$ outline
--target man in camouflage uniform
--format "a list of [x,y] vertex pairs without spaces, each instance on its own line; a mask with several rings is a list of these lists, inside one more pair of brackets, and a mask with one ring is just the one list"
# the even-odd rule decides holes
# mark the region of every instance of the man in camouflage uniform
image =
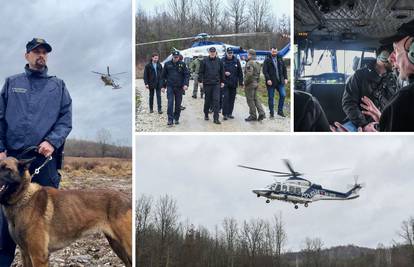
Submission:
[[[245,88],[245,92],[247,103],[249,107],[249,117],[246,118],[245,121],[257,121],[255,120],[262,121],[265,117],[265,112],[257,96],[257,92],[260,74],[260,64],[256,60],[256,52],[252,49],[248,49],[248,57],[244,73],[245,81],[244,79]],[[259,115],[257,118],[256,108]]]
[[[190,70],[192,73],[194,84],[192,97],[196,99],[197,98],[198,86],[198,75],[200,67],[200,62],[201,62],[203,58],[201,54],[199,56],[194,58],[194,59],[190,64]],[[200,86],[200,98],[203,98],[204,92],[204,91],[201,85]]]

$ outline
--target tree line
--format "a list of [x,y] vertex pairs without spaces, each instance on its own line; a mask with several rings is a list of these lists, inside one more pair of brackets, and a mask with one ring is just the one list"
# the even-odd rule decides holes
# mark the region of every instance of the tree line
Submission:
[[300,252],[291,252],[286,250],[288,239],[286,229],[281,212],[275,215],[269,220],[254,218],[240,222],[230,217],[224,218],[212,231],[201,225],[195,226],[188,220],[181,220],[179,213],[177,203],[171,196],[165,195],[155,199],[147,195],[142,195],[137,199],[136,208],[136,260],[137,266],[156,267],[255,267],[263,266],[270,267],[292,266],[319,267],[334,267],[395,267],[414,266],[414,217],[403,222],[399,234],[402,242],[387,248],[380,243],[376,249],[360,248],[352,245],[330,248],[325,248],[322,240],[317,237],[304,237],[302,248]]
[[[150,11],[146,11],[139,6],[136,15],[136,42],[138,43],[169,39],[194,36],[199,33],[220,34],[255,32],[270,32],[274,35],[255,37],[235,37],[218,40],[246,48],[269,49],[273,44],[280,48],[287,44],[290,40],[285,36],[290,34],[290,19],[287,13],[278,18],[272,11],[270,0],[169,0],[168,5],[160,6]],[[171,52],[172,48],[183,49],[191,46],[191,40],[177,41],[144,46],[140,46],[136,48],[136,62],[141,64],[149,59],[152,52],[157,51],[163,59]]]
[[78,139],[68,139],[65,144],[64,150],[66,156],[81,157],[104,157],[127,158],[132,158],[132,147],[123,145],[112,140],[112,136],[109,130],[105,129],[101,129],[97,131],[95,141],[82,140]]

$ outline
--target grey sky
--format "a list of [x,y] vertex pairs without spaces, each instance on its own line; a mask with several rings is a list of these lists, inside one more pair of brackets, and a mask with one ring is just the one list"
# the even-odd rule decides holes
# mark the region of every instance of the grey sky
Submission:
[[[0,16],[2,20],[2,33],[0,37],[0,48],[2,52],[0,68],[0,79],[2,84],[7,76],[22,72],[25,64],[24,56],[26,43],[34,37],[43,37],[51,44],[53,50],[48,57],[49,74],[57,76],[65,81],[73,100],[73,130],[69,137],[84,139],[95,139],[97,131],[102,128],[108,129],[111,133],[113,141],[120,142],[125,145],[131,145],[132,110],[131,103],[132,96],[131,69],[131,35],[132,29],[131,2],[127,0],[117,1],[102,1],[98,0],[82,1],[60,1],[54,0],[27,1],[10,1],[0,9]],[[91,73],[91,71],[105,72],[108,64],[112,73],[125,71],[129,72],[119,77],[122,90],[113,90],[109,87],[104,87],[99,76]]]
[[[152,195],[156,198],[167,193],[177,200],[182,221],[189,217],[190,222],[196,225],[203,225],[213,230],[215,224],[220,225],[225,216],[235,217],[240,223],[243,219],[258,218],[270,219],[272,215],[281,211],[287,228],[288,238],[287,249],[297,250],[302,248],[305,237],[321,237],[326,247],[353,244],[361,246],[376,247],[380,242],[386,245],[392,244],[392,240],[399,241],[397,233],[402,221],[414,215],[411,211],[414,204],[414,198],[412,193],[414,166],[412,162],[414,155],[414,136],[409,137],[395,136],[269,136],[201,136],[137,136],[136,149],[136,191],[138,196],[143,193]],[[313,182],[334,190],[347,191],[347,184],[354,184],[354,174],[359,174],[359,182],[364,182],[368,185],[360,191],[360,198],[348,201],[321,201],[310,204],[308,208],[301,206],[296,211],[292,204],[276,201],[266,204],[265,199],[256,197],[250,190],[263,187],[273,182],[273,177],[269,174],[235,167],[242,164],[282,171],[287,171],[281,160],[289,157],[296,171],[308,173],[307,177]],[[343,173],[313,175],[309,174],[342,167],[348,167],[353,169]]]
[[[281,17],[284,14],[290,16],[290,14],[291,0],[270,0],[269,3],[272,9],[272,11],[277,17]],[[150,1],[136,0],[136,6],[137,8],[141,7],[145,10],[149,12],[151,12],[154,8],[158,7],[163,6],[167,7],[168,5],[169,0],[152,0]]]

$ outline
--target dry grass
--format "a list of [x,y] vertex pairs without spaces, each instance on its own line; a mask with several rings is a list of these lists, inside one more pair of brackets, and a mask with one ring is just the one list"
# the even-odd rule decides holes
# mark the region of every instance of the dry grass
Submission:
[[131,159],[107,158],[94,158],[72,157],[65,157],[63,172],[64,174],[72,176],[82,176],[90,174],[95,174],[102,175],[110,177],[132,177],[132,164]]

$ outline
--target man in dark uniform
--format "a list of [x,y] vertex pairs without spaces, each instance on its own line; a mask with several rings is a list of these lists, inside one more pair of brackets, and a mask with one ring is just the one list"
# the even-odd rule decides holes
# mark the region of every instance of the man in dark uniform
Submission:
[[210,107],[212,107],[214,114],[213,118],[215,124],[222,124],[219,120],[219,110],[221,90],[224,86],[224,70],[223,65],[221,61],[217,56],[216,49],[215,47],[209,47],[209,56],[201,62],[198,80],[202,85],[204,89],[205,98],[204,107],[205,120],[209,120],[209,115],[208,117]]
[[[25,157],[36,157],[29,169],[32,175],[32,182],[38,183],[43,186],[50,186],[58,188],[61,177],[58,171],[61,167],[63,147],[66,139],[72,128],[72,101],[64,82],[55,76],[48,75],[47,61],[48,55],[53,49],[44,39],[36,38],[27,43],[25,57],[28,63],[25,67],[25,72],[7,78],[1,92],[0,103],[0,160],[9,156],[18,157],[22,152],[31,147],[36,146],[38,152],[32,151],[30,155],[26,154]],[[10,266],[14,259],[15,245],[9,234],[6,219],[3,214],[0,220],[1,224],[0,257],[0,266]],[[38,174],[34,174],[34,170],[44,163],[50,156],[52,157],[41,170]]]
[[362,113],[361,102],[362,97],[366,96],[371,99],[378,108],[382,111],[396,92],[397,90],[397,81],[395,76],[392,72],[392,66],[388,59],[390,54],[386,47],[380,47],[377,51],[377,59],[375,64],[357,70],[349,79],[346,84],[342,100],[342,106],[348,120],[343,126],[350,131],[357,131],[357,128],[361,127],[362,129],[373,121]]
[[265,60],[263,64],[263,73],[265,77],[266,84],[268,93],[268,102],[270,113],[270,118],[274,118],[274,104],[275,90],[279,91],[278,115],[284,117],[283,108],[286,95],[285,86],[288,81],[287,70],[284,62],[282,57],[278,54],[278,50],[275,46],[271,48],[271,53]]
[[232,119],[235,117],[231,114],[233,113],[235,99],[237,92],[237,85],[243,86],[243,72],[239,60],[233,55],[233,51],[231,47],[226,48],[226,54],[221,61],[223,62],[225,78],[223,92],[224,90],[223,105],[223,119],[226,120],[229,118]]
[[158,111],[159,114],[162,114],[161,100],[161,96],[160,79],[162,71],[162,67],[160,63],[159,62],[159,57],[158,53],[153,53],[151,59],[151,61],[145,66],[144,73],[144,79],[145,87],[150,90],[149,91],[149,103],[150,113],[154,113],[153,112],[154,92],[156,94]]
[[181,104],[184,90],[187,90],[189,83],[189,72],[185,63],[180,60],[180,54],[177,50],[172,53],[173,57],[171,61],[166,62],[164,66],[161,78],[162,86],[163,93],[167,87],[167,92],[168,106],[167,111],[168,117],[168,121],[167,125],[171,127],[173,124],[173,120],[176,125],[179,125],[179,121],[181,110]]

